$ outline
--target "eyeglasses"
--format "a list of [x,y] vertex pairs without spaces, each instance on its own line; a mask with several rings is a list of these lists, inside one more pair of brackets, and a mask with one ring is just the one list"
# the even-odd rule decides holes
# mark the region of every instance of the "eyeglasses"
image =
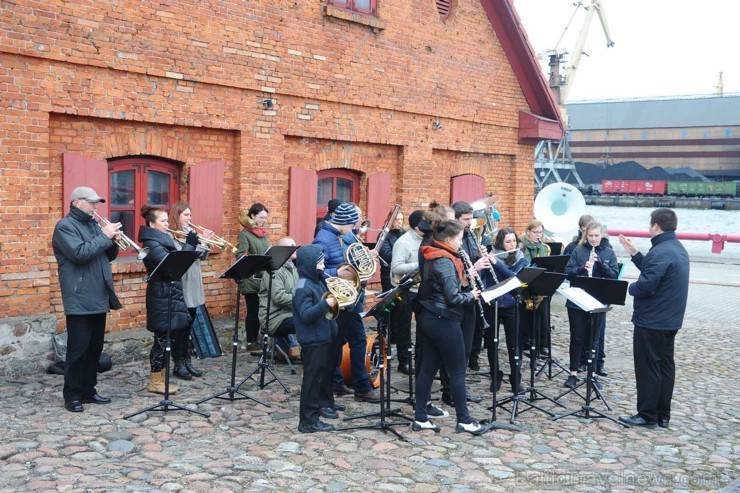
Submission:
[[530,230],[531,233],[536,234],[543,234],[543,230],[535,231],[537,230]]

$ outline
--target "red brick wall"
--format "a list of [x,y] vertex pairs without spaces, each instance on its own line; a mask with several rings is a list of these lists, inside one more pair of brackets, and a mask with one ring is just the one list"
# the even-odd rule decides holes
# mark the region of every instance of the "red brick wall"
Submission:
[[[324,15],[322,1],[221,1],[133,2],[69,0],[19,1],[4,9],[0,21],[0,297],[5,317],[62,312],[50,239],[62,211],[61,154],[70,151],[101,159],[145,154],[174,160],[187,167],[216,158],[225,160],[223,236],[235,240],[239,227],[235,219],[238,210],[259,199],[270,209],[273,240],[287,230],[288,165],[319,170],[344,166],[364,174],[388,170],[392,177],[392,202],[399,202],[406,213],[434,199],[448,201],[450,176],[469,172],[485,176],[489,191],[502,195],[503,220],[520,228],[532,215],[532,146],[517,143],[518,111],[530,109],[478,0],[459,0],[452,16],[443,24],[432,1],[380,1],[379,16],[384,25],[382,30]],[[144,325],[142,265],[131,261],[114,264],[116,286],[126,306],[116,316],[115,330]],[[209,309],[215,317],[231,314],[232,287],[214,278],[232,260],[222,253],[204,264]],[[261,105],[264,98],[273,98],[276,107],[268,111]],[[443,124],[440,131],[431,126],[437,119]],[[187,199],[186,182],[180,192]]]

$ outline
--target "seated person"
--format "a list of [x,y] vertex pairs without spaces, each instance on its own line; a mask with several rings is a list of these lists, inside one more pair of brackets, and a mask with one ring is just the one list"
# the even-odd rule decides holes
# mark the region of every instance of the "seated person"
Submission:
[[[282,350],[286,353],[291,360],[300,359],[300,348],[295,337],[295,329],[292,311],[292,302],[294,287],[298,280],[298,273],[294,263],[296,256],[296,252],[275,272],[272,281],[272,287],[270,299],[270,313],[268,330],[271,337],[275,337]],[[259,293],[259,321],[262,328],[267,327],[267,305],[270,276],[266,275],[262,277]],[[295,246],[295,241],[290,237],[283,237],[277,242],[277,246]]]

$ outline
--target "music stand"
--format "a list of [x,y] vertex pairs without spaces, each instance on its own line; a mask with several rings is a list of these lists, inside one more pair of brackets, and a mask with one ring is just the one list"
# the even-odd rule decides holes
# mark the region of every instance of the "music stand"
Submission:
[[[552,356],[552,340],[551,309],[551,303],[549,302],[545,305],[546,311],[545,315],[547,331],[545,339],[545,347],[547,350],[547,357],[538,371],[536,375],[538,378],[547,367],[547,378],[550,380],[567,370],[558,362]],[[548,272],[564,273],[567,264],[570,258],[569,256],[555,254],[550,256],[538,257],[532,259],[532,264],[537,267],[545,268]],[[552,368],[553,364],[558,367],[559,371],[553,375]],[[562,247],[562,243],[554,243],[558,245]]]
[[390,365],[386,365],[386,327],[387,321],[385,315],[397,299],[416,283],[412,279],[386,292],[384,296],[376,302],[376,304],[367,311],[361,314],[362,318],[373,316],[377,323],[377,331],[380,338],[379,373],[380,387],[380,412],[347,417],[343,421],[350,421],[363,418],[370,418],[378,416],[381,420],[371,424],[348,427],[336,428],[335,431],[343,431],[359,429],[378,429],[385,433],[389,431],[405,442],[406,438],[396,431],[392,426],[409,426],[408,422],[393,422],[385,420],[389,416],[396,416],[413,423],[413,419],[402,414],[399,409],[385,409],[390,407]]
[[[500,325],[498,315],[498,303],[497,299],[509,292],[522,287],[522,281],[516,277],[511,277],[481,292],[481,297],[485,302],[489,304],[494,300],[494,308],[495,318],[493,330],[494,330],[494,351],[495,357],[491,371],[493,376],[492,395],[492,406],[491,407],[492,415],[490,420],[481,420],[481,424],[487,424],[488,429],[504,429],[518,432],[523,430],[521,428],[510,423],[502,423],[497,421],[496,411],[497,407],[497,384],[499,368],[498,363],[499,335]],[[516,383],[511,384],[516,386]]]
[[[551,255],[553,256],[557,256],[561,255],[563,248],[563,243],[559,242],[546,242],[546,244],[550,247]],[[570,256],[566,256],[567,259]]]
[[[589,314],[588,361],[588,368],[586,380],[558,396],[556,400],[572,392],[574,392],[585,400],[585,404],[576,410],[553,418],[555,420],[570,416],[586,418],[603,418],[626,427],[630,427],[625,423],[621,422],[595,409],[591,404],[592,390],[604,404],[608,411],[612,410],[595,384],[593,375],[596,356],[593,346],[594,337],[599,328],[598,313],[605,313],[611,310],[611,304],[624,305],[628,286],[628,281],[578,276],[570,279],[570,288],[562,288],[558,290],[569,300],[574,303],[581,309]],[[585,398],[575,390],[586,384],[586,393]]]
[[[197,402],[199,404],[212,399],[219,399],[232,401],[248,399],[267,407],[271,407],[269,403],[265,403],[250,396],[240,390],[242,383],[235,386],[237,354],[239,339],[238,331],[240,319],[240,306],[241,302],[240,281],[264,270],[270,259],[264,255],[243,255],[223,273],[219,277],[219,279],[234,279],[236,290],[236,303],[234,329],[232,337],[232,357],[230,385],[224,391],[205,398]],[[237,393],[241,397],[234,397]],[[229,397],[224,397],[227,393]]]
[[[512,412],[511,423],[516,418],[519,403],[524,404],[530,407],[518,412],[521,413],[534,408],[551,416],[555,414],[535,404],[534,401],[541,400],[548,400],[561,407],[565,406],[546,395],[534,387],[536,358],[536,342],[538,338],[538,326],[537,309],[533,307],[532,322],[532,340],[530,350],[530,384],[523,394],[517,394],[503,400],[500,404],[512,402]],[[555,292],[566,276],[563,274],[548,272],[541,268],[524,268],[517,276],[526,286],[519,290],[516,303],[521,303],[524,298],[534,298],[538,296],[549,297]],[[517,352],[520,352],[519,329],[517,329]],[[523,276],[527,276],[530,281],[526,282]],[[529,393],[529,398],[524,397]],[[517,328],[519,327],[517,317]]]
[[[415,406],[414,391],[415,364],[414,361],[414,351],[413,346],[409,343],[408,350],[409,371],[408,374],[408,391],[397,387],[393,387],[396,391],[408,393],[408,397],[401,399],[393,399],[390,401],[409,404],[413,407]],[[397,287],[405,286],[407,283],[411,283],[408,286],[409,289],[420,282],[420,278],[418,276],[419,272],[418,268],[404,275],[398,282]],[[389,395],[391,386],[389,377],[388,390]],[[413,309],[410,305],[408,309]]]
[[124,420],[148,411],[160,411],[167,412],[172,408],[198,414],[205,417],[210,417],[209,413],[187,408],[183,406],[176,404],[170,399],[169,388],[171,344],[172,302],[174,283],[180,280],[190,267],[200,256],[201,252],[191,250],[187,251],[183,250],[169,252],[147,277],[146,282],[155,279],[168,282],[168,297],[167,316],[169,321],[166,331],[165,366],[165,384],[164,399],[152,406],[123,416]]
[[[277,381],[283,388],[285,393],[289,393],[289,389],[285,384],[273,371],[270,367],[269,359],[267,356],[267,350],[269,338],[269,323],[271,304],[271,299],[272,285],[275,273],[293,254],[298,248],[298,246],[272,246],[264,254],[269,260],[264,269],[269,274],[265,323],[265,327],[262,328],[262,354],[255,368],[244,379],[239,385],[240,386],[248,380],[252,378],[256,373],[260,373],[259,388],[263,389],[271,383]],[[265,375],[268,371],[271,375],[273,380],[265,381]]]

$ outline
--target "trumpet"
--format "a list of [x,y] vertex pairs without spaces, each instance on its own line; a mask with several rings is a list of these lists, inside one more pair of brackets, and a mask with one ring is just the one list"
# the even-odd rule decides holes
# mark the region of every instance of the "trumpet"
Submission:
[[[119,248],[123,251],[133,248],[137,251],[139,260],[143,260],[147,255],[150,249],[146,247],[140,247],[132,240],[121,231],[118,231],[118,238],[113,241],[119,246]],[[99,220],[98,224],[102,229],[104,225],[108,225],[112,223],[109,220],[101,216],[95,211],[93,211],[93,215]]]
[[[214,234],[212,237],[207,239],[199,235],[198,239],[200,247],[210,250],[214,247],[224,250],[230,249],[232,253],[236,253],[237,247],[230,243],[225,239]],[[167,231],[171,233],[179,242],[184,242],[189,232],[182,230],[173,230],[168,228]],[[190,227],[197,232],[203,234],[206,230],[206,228],[191,223]]]

